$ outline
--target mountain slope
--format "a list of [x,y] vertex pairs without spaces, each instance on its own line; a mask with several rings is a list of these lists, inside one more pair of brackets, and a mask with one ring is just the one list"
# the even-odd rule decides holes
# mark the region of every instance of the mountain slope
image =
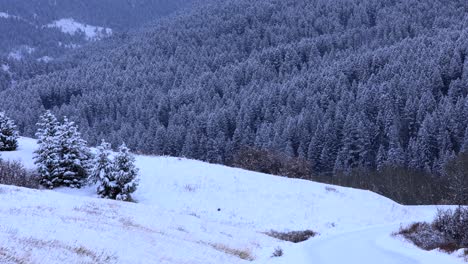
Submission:
[[43,0],[23,1],[1,0],[0,5],[0,66],[4,65],[9,67],[8,71],[0,70],[0,91],[5,89],[19,81],[67,67],[59,64],[77,63],[77,61],[56,62],[51,66],[51,61],[59,60],[62,55],[72,53],[78,48],[99,40],[108,38],[114,34],[120,34],[140,27],[145,24],[170,14],[192,3],[192,1],[184,1],[176,0],[172,1],[162,0],[153,1],[139,0],[128,1],[124,0],[106,1],[97,0],[83,1],[70,0],[54,1]]
[[[411,263],[462,263],[457,258],[436,252],[425,252],[390,236],[401,224],[409,221],[430,219],[435,213],[436,207],[405,207],[370,192],[331,186],[305,181],[283,178],[184,159],[142,156],[137,156],[137,165],[141,170],[141,186],[135,194],[138,204],[126,203],[94,198],[94,187],[81,190],[59,189],[55,191],[37,191],[5,186],[0,186],[0,239],[5,242],[0,249],[0,260],[57,263],[167,263],[247,263],[234,255],[252,256],[255,263],[329,263],[337,257],[336,251],[345,256],[347,263],[373,263],[374,257],[382,257],[381,263],[396,263],[400,260],[411,259]],[[280,241],[262,234],[272,229],[280,231],[311,229],[320,232],[319,236],[299,244]],[[35,140],[21,138],[19,152],[1,152],[2,157],[8,159],[20,159],[29,166],[33,166],[30,161]],[[276,246],[284,250],[284,257],[270,258]]]
[[115,48],[92,56],[78,67],[25,82],[1,93],[0,104],[18,122],[22,132],[32,135],[38,114],[47,109],[72,118],[79,124],[88,140],[94,144],[104,137],[114,144],[123,141],[142,153],[182,156],[228,165],[245,145],[307,160],[314,173],[324,175],[364,167],[374,169],[389,165],[440,174],[444,163],[468,145],[467,120],[464,116],[468,113],[466,56],[468,48],[468,36],[465,25],[468,7],[466,1],[431,0],[391,1],[294,0],[226,1],[210,2],[158,22],[148,29]]

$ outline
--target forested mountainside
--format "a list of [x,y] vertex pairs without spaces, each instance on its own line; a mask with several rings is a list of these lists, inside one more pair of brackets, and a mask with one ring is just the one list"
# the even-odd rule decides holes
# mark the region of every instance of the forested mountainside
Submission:
[[132,148],[144,153],[180,156],[226,164],[241,147],[250,146],[308,160],[314,174],[326,174],[361,167],[376,169],[385,166],[400,166],[439,173],[444,163],[459,152],[468,148],[468,68],[465,59],[468,52],[468,2],[463,0],[284,0],[223,0],[200,6],[156,23],[152,29],[131,38],[123,45],[90,57],[77,67],[19,83],[0,94],[0,104],[17,123],[25,135],[33,135],[38,115],[50,108],[57,114],[68,116],[79,124],[85,136],[94,144],[104,137],[115,145],[123,140]]
[[26,1],[10,0],[0,0],[0,91],[10,86],[12,82],[17,82],[37,75],[51,72],[64,67],[58,63],[51,63],[65,54],[72,52],[83,45],[127,31],[169,14],[183,7],[193,1],[175,0],[89,0],[85,1],[79,0],[62,0],[58,1],[42,0],[30,0]]

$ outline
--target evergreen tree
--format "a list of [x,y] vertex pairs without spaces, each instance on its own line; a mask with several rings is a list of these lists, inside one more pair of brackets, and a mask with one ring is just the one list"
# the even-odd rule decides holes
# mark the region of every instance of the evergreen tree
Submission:
[[59,149],[57,140],[58,138],[58,134],[59,124],[55,116],[48,110],[45,114],[40,117],[40,121],[37,123],[38,129],[36,135],[39,148],[35,152],[34,161],[37,166],[37,169],[41,178],[40,183],[44,186],[51,189],[60,185],[57,169],[59,165]]
[[[418,170],[434,171],[434,167],[441,168],[448,153],[464,151],[468,148],[468,137],[463,135],[467,127],[468,103],[466,84],[468,80],[468,62],[465,58],[468,36],[464,27],[466,13],[462,7],[467,0],[434,0],[428,5],[427,1],[295,0],[264,0],[260,1],[239,0],[235,1],[219,1],[208,6],[201,5],[182,13],[178,19],[163,20],[159,26],[151,27],[143,34],[136,34],[131,45],[110,44],[109,50],[114,58],[109,58],[101,49],[89,50],[85,64],[58,60],[50,63],[51,71],[55,62],[61,70],[49,75],[47,69],[32,67],[37,73],[24,72],[27,78],[43,75],[30,81],[15,80],[15,89],[3,89],[2,83],[9,85],[9,73],[0,70],[0,104],[20,125],[22,135],[31,135],[34,129],[35,114],[42,109],[53,109],[62,115],[73,115],[82,128],[81,132],[94,144],[102,137],[113,143],[125,141],[137,150],[146,153],[182,156],[228,164],[242,146],[254,146],[309,160],[315,174],[329,174],[335,169],[346,170],[362,167],[372,170],[381,165],[409,166]],[[1,59],[1,64],[9,68],[13,77],[23,63]],[[8,54],[13,49],[0,45]],[[195,52],[194,45],[200,50],[217,52]],[[336,42],[336,35],[339,30],[340,41]],[[49,54],[39,49],[37,54]],[[164,43],[155,46],[147,43]]]
[[81,135],[74,123],[65,118],[63,124],[59,126],[57,138],[59,157],[57,172],[60,179],[59,181],[65,185],[74,188],[80,188],[85,180],[88,178],[91,168],[91,153],[86,142],[81,137]]
[[384,146],[380,145],[379,149],[377,153],[376,160],[376,167],[379,172],[386,164],[387,160],[387,151],[386,151]]
[[135,159],[128,149],[125,144],[120,146],[119,151],[112,163],[111,172],[103,177],[101,180],[100,186],[98,188],[98,193],[101,197],[106,198],[119,200],[126,201],[131,201],[132,199],[131,195],[136,189],[138,185],[138,169],[134,166]]
[[0,112],[0,151],[12,151],[17,149],[18,145],[18,133],[16,129],[16,126],[12,120],[6,116],[4,112]]
[[89,178],[89,182],[94,184],[96,183],[105,181],[109,177],[112,170],[112,163],[110,157],[111,148],[110,144],[103,140],[102,139],[100,146],[97,147],[97,154],[94,161],[94,166],[91,174]]
[[461,152],[466,152],[464,153],[468,152],[468,125],[465,130],[463,143],[462,144],[461,148]]
[[125,144],[124,144],[119,147],[119,152],[116,156],[113,163],[113,172],[117,187],[118,192],[115,198],[118,200],[127,201],[132,201],[131,194],[135,192],[138,185],[138,180],[137,178],[139,170],[135,167],[135,159],[133,155],[129,151]]

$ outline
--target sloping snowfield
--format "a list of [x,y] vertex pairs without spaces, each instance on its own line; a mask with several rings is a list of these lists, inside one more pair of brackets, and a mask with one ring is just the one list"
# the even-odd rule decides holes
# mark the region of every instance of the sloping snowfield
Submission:
[[[412,207],[402,206],[388,199],[370,192],[284,178],[190,160],[164,157],[137,156],[137,164],[141,173],[140,187],[134,196],[139,203],[127,203],[95,198],[95,186],[79,190],[63,189],[52,191],[42,190],[38,191],[0,185],[0,263],[249,263],[285,263],[290,264],[313,263],[351,263],[362,264],[407,263],[438,264],[465,263],[460,258],[435,251],[429,252],[420,250],[409,243],[390,235],[402,225],[417,220],[430,220],[436,212],[436,207]],[[263,233],[270,230],[285,231],[306,229],[317,231],[320,235],[305,242],[295,244],[274,239]],[[21,160],[28,168],[34,168],[32,153],[36,147],[34,139],[21,138],[19,151],[1,153],[2,159]],[[272,252],[278,247],[282,248],[284,253],[282,257],[271,258]]]
[[112,35],[112,29],[97,26],[93,26],[85,24],[80,23],[71,18],[63,18],[65,19],[60,19],[53,22],[47,25],[47,27],[56,28],[60,29],[64,33],[68,34],[73,35],[79,32],[83,32],[88,40],[98,40],[106,36]]

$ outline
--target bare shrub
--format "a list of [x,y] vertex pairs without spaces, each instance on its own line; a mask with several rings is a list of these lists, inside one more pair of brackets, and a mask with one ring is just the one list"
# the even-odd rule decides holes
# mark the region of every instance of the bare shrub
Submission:
[[323,175],[313,175],[312,180],[328,184],[367,190],[374,192],[389,198],[399,203],[410,205],[435,204],[440,204],[443,202],[446,204],[453,204],[444,181],[444,177],[438,177],[425,171],[421,171],[408,168],[393,166],[384,166],[378,170],[374,170],[365,168],[356,168],[346,172],[337,172],[333,174]]
[[267,235],[280,240],[296,243],[302,242],[308,240],[308,239],[317,235],[317,233],[311,230],[298,231],[282,232],[271,230],[271,231],[264,233]]
[[411,241],[419,247],[426,250],[439,249],[451,253],[460,249],[468,247],[468,208],[464,208],[460,206],[455,210],[439,210],[435,219],[432,224],[426,223],[415,223],[405,228],[400,228],[400,230],[397,234],[401,235]]
[[241,147],[233,157],[231,163],[233,166],[245,169],[269,174],[285,176],[292,178],[311,179],[312,172],[311,170],[310,163],[304,159],[294,157],[290,157],[280,153],[271,150],[261,149],[253,147]]
[[397,234],[399,234],[411,241],[417,246],[423,249],[428,250],[432,250],[440,247],[443,245],[450,244],[444,234],[434,229],[430,224],[426,223],[414,223],[409,226],[405,228],[401,228]]
[[12,185],[22,187],[37,189],[39,188],[39,176],[36,174],[24,168],[24,167],[20,162],[16,161],[8,161],[0,160],[0,184],[8,185]]
[[447,237],[451,239],[461,248],[468,247],[468,208],[461,206],[454,210],[447,210],[445,211],[439,210],[436,218],[433,223],[434,228],[440,232],[444,233]]
[[452,242],[453,243],[448,243],[440,245],[438,248],[442,251],[446,252],[447,253],[452,253],[460,249],[460,248],[457,244]]
[[444,172],[444,177],[446,180],[446,185],[451,202],[459,205],[468,204],[468,153],[460,153],[457,158],[453,159],[445,165]]
[[185,186],[184,184],[184,189],[187,193],[188,192],[192,193],[197,191],[198,187],[198,186],[191,184],[186,184]]
[[276,247],[278,248],[275,248],[274,253],[273,251],[272,257],[279,257],[283,256],[283,251],[280,247]]

